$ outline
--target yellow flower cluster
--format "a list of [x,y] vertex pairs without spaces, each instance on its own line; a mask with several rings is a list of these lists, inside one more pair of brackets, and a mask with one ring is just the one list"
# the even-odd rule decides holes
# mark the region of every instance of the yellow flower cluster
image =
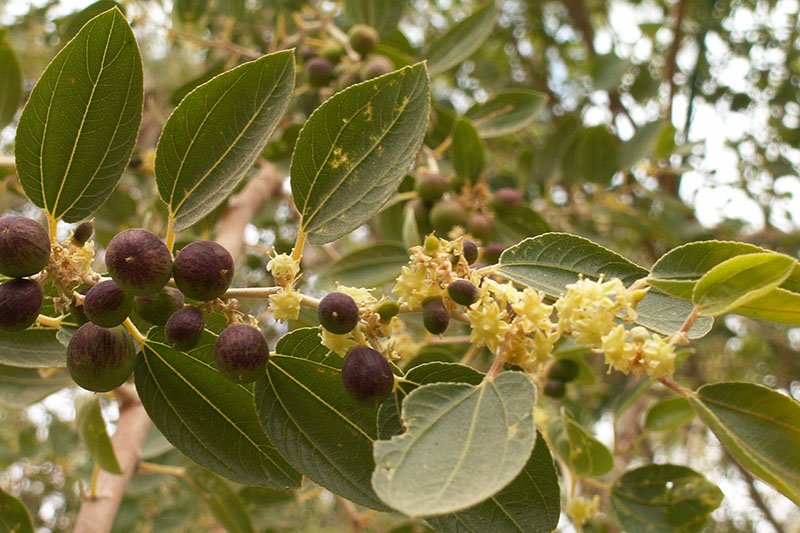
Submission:
[[299,262],[287,254],[284,253],[273,255],[267,265],[267,269],[272,275],[277,285],[285,287],[293,282],[300,270]]
[[[439,239],[438,246],[434,250],[430,247],[416,246],[410,249],[411,254],[408,266],[402,267],[400,275],[392,292],[398,295],[400,304],[405,303],[411,309],[418,309],[424,300],[430,297],[441,296],[449,283],[459,277],[459,273],[469,273],[469,267],[461,257],[463,253],[462,240],[450,241]],[[459,257],[459,262],[453,265],[451,253]],[[428,237],[427,241],[435,237]]]
[[570,517],[574,524],[582,524],[588,520],[597,516],[599,512],[599,505],[600,501],[599,496],[595,495],[591,500],[580,497],[573,497],[565,509],[566,514]]
[[675,347],[675,338],[665,339],[655,333],[651,333],[642,327],[637,327],[627,330],[622,325],[618,325],[613,330],[603,337],[600,349],[604,354],[606,363],[612,367],[626,374],[632,372],[638,376],[646,372],[655,378],[670,376],[674,371],[676,358]]
[[299,315],[302,299],[302,295],[290,285],[288,285],[280,288],[278,292],[270,296],[269,310],[271,311],[275,319],[284,322],[287,320],[296,320]]

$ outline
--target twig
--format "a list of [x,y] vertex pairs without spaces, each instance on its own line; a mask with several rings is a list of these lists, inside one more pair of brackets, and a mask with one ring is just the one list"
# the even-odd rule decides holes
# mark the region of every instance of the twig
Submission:
[[778,533],[785,533],[786,531],[782,524],[778,521],[772,513],[761,495],[756,489],[753,476],[734,459],[728,454],[727,454],[731,461],[738,469],[744,478],[748,486],[748,491],[750,496],[754,503]]
[[663,78],[668,82],[669,90],[666,113],[665,115],[668,120],[671,118],[673,101],[676,89],[674,77],[676,66],[676,60],[677,54],[680,48],[682,36],[682,25],[686,11],[687,4],[687,0],[679,0],[675,7],[675,20],[673,28],[673,39],[668,52],[665,63],[664,68]]
[[350,522],[353,533],[360,533],[362,530],[362,524],[355,505],[351,502],[340,496],[337,496],[338,503]]
[[260,52],[246,48],[228,41],[212,40],[206,40],[179,30],[172,29],[170,32],[170,36],[174,36],[186,40],[203,47],[223,49],[233,52],[239,55],[253,59],[259,58],[263,55]]

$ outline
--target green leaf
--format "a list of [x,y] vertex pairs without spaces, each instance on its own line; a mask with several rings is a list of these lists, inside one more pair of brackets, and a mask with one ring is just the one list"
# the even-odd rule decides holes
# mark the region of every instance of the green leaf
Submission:
[[213,364],[213,346],[215,336],[207,332],[197,348],[188,353],[179,352],[163,342],[163,328],[151,328],[135,369],[135,382],[144,407],[154,424],[177,449],[194,461],[212,471],[239,483],[280,488],[300,486],[301,477],[278,452],[269,440],[260,425],[254,408],[252,391],[223,377]]
[[344,4],[345,14],[347,18],[355,24],[366,24],[376,29],[381,36],[386,36],[395,30],[402,16],[404,2],[398,2],[367,0],[345,0]]
[[594,437],[585,429],[563,412],[560,418],[554,417],[548,426],[548,434],[557,452],[567,464],[572,471],[578,475],[592,477],[600,476],[608,472],[613,468],[614,460],[613,456],[606,446]]
[[80,31],[83,26],[93,18],[100,14],[116,7],[121,13],[125,14],[124,6],[112,0],[98,0],[78,12],[65,17],[66,27],[64,30],[63,35],[65,41],[71,39]]
[[[547,233],[523,241],[516,246],[509,248],[501,256],[497,274],[509,279],[544,292],[554,298],[565,292],[566,285],[577,282],[581,273],[588,278],[597,279],[600,274],[605,274],[606,278],[617,277],[627,286],[648,275],[647,270],[631,262],[622,256],[584,238],[564,233]],[[637,309],[637,323],[661,334],[668,335],[680,329],[693,308],[691,303],[651,289],[639,303]],[[702,337],[710,330],[713,320],[707,316],[697,319],[689,332],[690,339]]]
[[426,54],[430,75],[434,76],[441,73],[462,62],[476,51],[490,35],[495,25],[496,13],[495,1],[491,0],[479,6],[466,18],[453,25],[444,35],[431,43]]
[[551,228],[541,215],[529,206],[525,205],[508,207],[495,212],[494,225],[494,238],[501,243],[510,246],[518,243],[526,238],[536,236],[551,231]]
[[77,396],[76,401],[76,424],[79,437],[96,463],[104,470],[113,474],[121,475],[122,471],[119,464],[105,425],[98,396],[93,394],[92,396]]
[[487,101],[473,105],[465,114],[473,123],[481,137],[488,138],[506,135],[527,127],[532,124],[544,106],[547,99],[545,94],[527,90],[517,89],[498,92],[490,96]]
[[185,229],[215,209],[243,178],[263,149],[286,110],[291,99],[295,77],[294,53],[290,50],[267,55],[223,73],[192,90],[181,102],[168,119],[160,136],[156,152],[155,169],[158,190],[174,218],[176,231]]
[[561,163],[566,152],[571,145],[573,140],[578,133],[581,123],[574,115],[567,115],[555,121],[555,129],[546,141],[543,149],[538,153],[538,157],[536,161],[537,169],[537,173],[543,182],[552,178],[557,177],[556,172],[563,169]]
[[191,466],[186,469],[184,479],[205,504],[221,526],[229,533],[254,533],[254,529],[242,499],[237,492],[232,489],[227,482],[214,474],[196,466]]
[[800,293],[778,288],[776,288],[766,294],[737,307],[733,312],[740,315],[756,319],[765,320],[796,326],[800,326]]
[[521,473],[508,485],[492,497],[473,507],[456,513],[427,518],[426,520],[440,533],[460,533],[466,531],[478,533],[549,533],[555,529],[559,520],[560,510],[560,491],[554,463],[545,439],[538,433],[532,453]]
[[275,446],[298,470],[318,484],[356,503],[380,510],[389,509],[377,498],[370,485],[370,478],[374,465],[372,454],[373,441],[377,438],[376,422],[378,407],[359,403],[344,390],[340,376],[342,358],[331,352],[319,342],[319,328],[303,328],[291,332],[280,339],[269,361],[266,377],[255,383],[255,405],[262,424]]
[[704,385],[688,398],[698,416],[714,433],[726,449],[739,463],[753,474],[772,486],[800,506],[800,454],[793,452],[800,449],[800,404],[789,397],[760,385],[738,382],[725,382]]
[[474,125],[467,119],[462,117],[456,123],[453,134],[452,155],[452,159],[454,168],[458,177],[469,183],[475,183],[479,177],[484,165],[484,145]]
[[625,142],[620,150],[619,161],[620,168],[628,168],[645,158],[652,152],[655,143],[666,122],[666,119],[658,119],[654,121],[640,126],[629,140]]
[[325,268],[320,276],[321,280],[330,285],[337,281],[344,285],[362,287],[375,287],[393,280],[399,275],[401,266],[407,264],[409,257],[409,252],[403,245],[387,242],[379,242],[352,251]]
[[170,96],[170,105],[177,106],[180,102],[186,96],[193,90],[200,85],[207,82],[216,76],[225,72],[226,60],[220,60],[212,65],[205,71],[199,75],[187,81],[174,90]]
[[133,150],[142,116],[143,78],[140,52],[130,27],[121,12],[115,8],[91,19],[75,37],[53,59],[33,89],[21,116],[17,129],[15,154],[17,171],[25,193],[34,204],[44,209],[51,217],[74,223],[89,216],[108,198],[127,165]]
[[562,172],[566,181],[572,183],[592,182],[604,185],[609,183],[615,172],[620,169],[619,158],[619,149],[616,137],[607,130],[605,126],[599,125],[582,130],[573,139],[564,156]]
[[624,390],[614,399],[612,410],[614,414],[615,420],[618,420],[623,413],[634,404],[639,397],[655,382],[651,376],[638,381],[632,386]]
[[23,408],[35,403],[55,392],[74,384],[69,375],[66,371],[60,371],[45,378],[35,369],[0,365],[0,404],[13,409]]
[[607,91],[615,89],[620,86],[622,77],[630,67],[630,62],[619,57],[613,53],[598,55],[591,58],[591,73],[594,89],[598,90]]
[[30,515],[24,504],[18,499],[0,489],[0,530],[4,533],[34,533],[33,523]]
[[7,39],[7,30],[0,30],[0,130],[12,121],[22,98],[22,76],[19,63],[13,50],[10,46]]
[[0,364],[18,367],[37,368],[66,367],[66,348],[57,338],[57,331],[53,329],[39,328],[35,329],[29,329],[19,332],[0,332]]
[[536,435],[533,418],[536,390],[529,378],[522,373],[507,372],[476,386],[458,383],[437,383],[421,386],[410,393],[403,402],[402,413],[406,432],[387,441],[375,441],[374,452],[376,467],[372,479],[373,487],[382,500],[397,510],[411,516],[422,516],[448,513],[465,509],[494,495],[514,479],[525,465],[533,448]]
[[706,480],[704,476],[687,467],[667,464],[651,464],[627,472],[615,481],[611,489],[610,505],[613,516],[624,530],[670,533],[692,533],[701,531],[708,518],[709,514],[719,506],[723,498],[723,494],[717,486]]
[[701,316],[713,316],[722,314],[770,292],[786,280],[794,269],[797,263],[793,258],[783,255],[770,252],[743,255],[731,258],[714,267],[699,279],[693,291],[693,301],[700,311]]
[[422,240],[416,218],[414,206],[409,202],[403,210],[403,219],[401,231],[401,235],[404,248],[409,249],[415,246],[422,244]]
[[299,133],[291,163],[291,183],[294,202],[302,216],[301,229],[307,232],[309,243],[320,244],[330,242],[352,231],[374,215],[396,191],[412,162],[423,140],[430,108],[429,79],[423,62],[353,86],[335,94],[313,112]]
[[652,406],[648,412],[645,423],[645,428],[650,431],[661,431],[674,429],[682,426],[692,421],[695,415],[689,401],[682,397],[672,397],[661,401]]

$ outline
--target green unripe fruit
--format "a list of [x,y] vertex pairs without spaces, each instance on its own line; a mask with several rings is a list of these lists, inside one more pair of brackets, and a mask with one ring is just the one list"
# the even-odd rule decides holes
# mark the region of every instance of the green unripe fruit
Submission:
[[548,372],[548,378],[565,382],[573,381],[579,375],[580,369],[577,363],[569,359],[559,359],[553,363]]
[[214,359],[221,374],[228,379],[239,384],[252,383],[260,377],[265,375],[266,367],[269,357],[269,346],[262,333],[252,326],[245,324],[237,324],[229,327],[222,331],[215,344],[214,351]]
[[100,283],[92,287],[87,293],[84,299],[83,310],[86,316],[92,323],[106,328],[110,328],[122,324],[129,315],[133,307],[133,297],[124,291],[116,282],[109,280]]
[[333,65],[327,59],[320,57],[316,57],[311,59],[306,63],[305,67],[308,78],[309,84],[314,87],[323,87],[329,84],[333,77]]
[[550,379],[545,383],[544,390],[544,394],[549,397],[557,399],[564,397],[566,391],[566,387],[564,381]]
[[451,199],[447,199],[439,202],[434,205],[430,212],[430,222],[437,234],[445,236],[456,226],[464,226],[467,219],[467,214],[463,206],[456,201]]
[[172,314],[167,321],[165,327],[165,335],[168,343],[176,349],[183,351],[188,351],[195,347],[201,339],[205,327],[203,313],[198,309],[194,307],[185,307]]
[[13,279],[0,284],[0,331],[21,331],[26,329],[36,321],[43,302],[44,295],[41,287],[37,282],[27,279]]
[[228,289],[232,281],[234,273],[234,264],[232,256],[223,246],[211,241],[199,241],[190,244],[181,249],[174,260],[173,273],[175,284],[186,297],[201,301],[208,301],[222,296]]
[[394,70],[394,63],[388,57],[381,55],[372,55],[365,63],[362,69],[362,78],[366,80],[381,76],[389,73]]
[[357,346],[350,350],[346,356],[342,365],[341,376],[343,385],[346,391],[358,401],[377,403],[388,395],[392,391],[394,384],[394,378],[390,364],[380,352],[366,346]]
[[473,264],[478,259],[479,251],[477,246],[474,242],[470,241],[463,241],[463,255],[465,259],[469,265]]
[[461,305],[467,306],[471,305],[477,301],[479,293],[479,289],[472,283],[466,280],[460,279],[452,282],[448,287],[448,295],[453,301]]
[[383,303],[377,308],[377,312],[382,322],[387,323],[395,316],[399,313],[399,305],[395,302],[390,300]]
[[319,51],[319,55],[331,63],[335,64],[339,62],[345,53],[344,47],[338,43],[332,42],[324,45]]
[[134,309],[139,316],[152,324],[161,326],[165,325],[172,314],[184,307],[184,296],[178,289],[171,287],[165,287],[160,290],[152,294],[144,296],[137,296],[134,300]]
[[466,224],[466,229],[469,234],[484,241],[490,237],[494,229],[494,223],[490,217],[481,213],[471,213],[467,219]]
[[441,297],[434,297],[424,300],[422,306],[423,324],[427,331],[433,334],[438,335],[444,332],[447,328],[449,324],[449,314],[445,305]]
[[346,334],[353,330],[357,325],[359,318],[359,308],[353,299],[349,296],[343,293],[337,292],[327,294],[319,303],[318,312],[319,320],[321,324],[327,331],[337,334]]
[[116,235],[109,243],[106,251],[105,260],[109,274],[119,286],[132,295],[146,295],[157,291],[166,285],[169,280],[172,269],[172,256],[169,250],[159,237],[148,230],[137,228],[126,230]]
[[423,235],[430,233],[432,230],[429,220],[429,216],[430,208],[419,198],[415,198],[409,201],[409,208],[412,210],[419,233]]
[[505,246],[498,244],[489,244],[484,247],[483,252],[483,262],[488,265],[495,264],[499,261],[500,256],[505,249]]
[[50,239],[46,230],[37,222],[29,218],[18,216],[6,216],[0,219],[0,274],[13,278],[20,278],[33,275],[44,269],[50,259]]
[[126,381],[133,371],[136,359],[136,351],[133,339],[122,327],[108,329],[89,322],[81,326],[70,339],[67,349],[67,367],[73,380],[84,389],[97,392],[106,392],[118,387]]
[[449,181],[439,173],[427,172],[418,176],[415,188],[420,198],[424,201],[429,203],[433,203],[439,200],[447,190],[449,186]]
[[438,251],[440,247],[440,243],[438,238],[433,234],[426,236],[423,248],[426,254],[430,255],[434,254]]
[[348,33],[350,45],[355,51],[363,57],[373,52],[380,39],[378,32],[371,26],[360,24],[352,26]]
[[73,233],[72,239],[75,244],[82,246],[90,239],[92,235],[94,230],[92,221],[85,221],[78,225],[75,229]]

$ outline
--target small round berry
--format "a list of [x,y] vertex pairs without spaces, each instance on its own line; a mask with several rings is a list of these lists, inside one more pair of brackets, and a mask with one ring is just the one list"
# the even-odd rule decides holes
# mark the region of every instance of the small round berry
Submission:
[[512,188],[504,187],[495,192],[492,200],[492,204],[495,210],[498,211],[507,208],[520,206],[524,204],[524,199],[521,192]]
[[134,300],[134,309],[139,316],[152,324],[161,326],[165,325],[172,314],[184,307],[184,296],[178,289],[167,286],[160,290],[149,295],[141,296],[136,296]]
[[318,55],[324,58],[333,64],[339,63],[339,62],[346,52],[343,46],[336,42],[331,42],[326,44],[321,48]]
[[470,241],[463,241],[463,255],[468,264],[473,264],[478,259],[479,251],[477,246],[474,242]]
[[37,282],[27,279],[13,279],[0,284],[0,331],[20,331],[26,329],[36,321],[43,302],[44,295],[41,287]]
[[190,244],[181,249],[175,259],[173,266],[173,274],[176,285],[187,297],[201,301],[209,301],[221,296],[226,292],[232,281],[234,273],[234,264],[232,256],[225,248],[216,242],[208,241],[199,241]]
[[358,306],[350,296],[339,292],[328,293],[320,302],[318,309],[318,314],[320,323],[327,331],[337,334],[346,334],[353,330],[357,325],[359,318],[359,310]]
[[357,346],[350,350],[346,356],[342,365],[341,377],[344,388],[351,396],[360,401],[376,403],[385,397],[392,391],[394,384],[394,378],[391,367],[385,357],[379,352],[366,346]]
[[94,231],[93,222],[91,221],[85,221],[78,225],[73,232],[72,240],[76,244],[81,246],[85,244],[91,237]]
[[390,300],[383,303],[377,308],[377,312],[382,322],[387,323],[395,316],[399,313],[399,305],[394,301]]
[[580,371],[579,366],[576,362],[569,359],[559,359],[553,363],[548,372],[548,379],[558,380],[566,383],[576,379]]
[[129,315],[133,307],[133,298],[127,293],[113,280],[108,280],[93,286],[87,293],[84,299],[83,310],[86,316],[92,323],[105,328],[110,328],[122,324]]
[[437,234],[445,236],[456,226],[464,226],[467,219],[467,215],[466,211],[462,205],[456,201],[451,199],[446,199],[439,202],[433,206],[430,212],[430,222]]
[[229,380],[242,384],[253,382],[265,374],[267,364],[269,357],[269,346],[262,333],[252,326],[245,324],[237,324],[229,327],[222,331],[215,344],[214,351],[214,359],[221,374]]
[[566,387],[564,382],[559,380],[550,379],[545,383],[544,390],[544,394],[549,397],[557,399],[564,397],[566,391]]
[[423,324],[427,331],[433,334],[438,335],[444,332],[447,328],[449,324],[449,314],[445,305],[441,297],[432,297],[427,299],[422,303]]
[[498,244],[489,244],[484,247],[483,252],[483,262],[489,265],[496,264],[499,260],[500,256],[505,249],[505,246]]
[[479,290],[474,284],[467,280],[459,279],[452,282],[448,287],[448,294],[453,301],[461,305],[467,306],[471,305],[477,301]]
[[203,313],[198,309],[194,307],[185,307],[172,314],[167,321],[165,327],[165,336],[169,344],[178,350],[187,351],[195,347],[201,339],[205,326]]
[[70,339],[67,349],[67,367],[73,380],[84,389],[97,392],[107,392],[123,384],[133,371],[136,359],[136,350],[132,337],[121,327],[109,329],[88,322],[80,327]]
[[109,243],[106,251],[105,260],[109,274],[119,286],[132,295],[146,295],[157,291],[166,285],[169,280],[172,269],[172,256],[165,244],[153,233],[144,229],[136,228],[123,231],[116,235]]
[[323,87],[328,85],[332,79],[333,75],[333,66],[330,61],[322,57],[315,57],[308,61],[305,66],[309,82],[310,85],[314,87]]
[[367,80],[382,76],[391,72],[394,70],[394,64],[391,59],[383,55],[372,55],[365,63],[361,71],[363,79]]
[[424,201],[429,203],[433,203],[439,200],[447,190],[449,186],[448,180],[441,174],[433,172],[426,172],[421,174],[417,178],[415,188],[420,198]]
[[33,275],[44,269],[49,260],[51,251],[49,235],[45,229],[34,220],[24,217],[11,215],[0,218],[0,274],[14,278],[19,278]]
[[348,33],[350,45],[360,56],[365,56],[373,52],[378,43],[380,38],[378,33],[373,27],[362,24],[357,24],[352,27]]
[[494,229],[494,223],[490,217],[482,213],[471,213],[468,217],[466,223],[466,232],[473,236],[484,241],[490,237]]

